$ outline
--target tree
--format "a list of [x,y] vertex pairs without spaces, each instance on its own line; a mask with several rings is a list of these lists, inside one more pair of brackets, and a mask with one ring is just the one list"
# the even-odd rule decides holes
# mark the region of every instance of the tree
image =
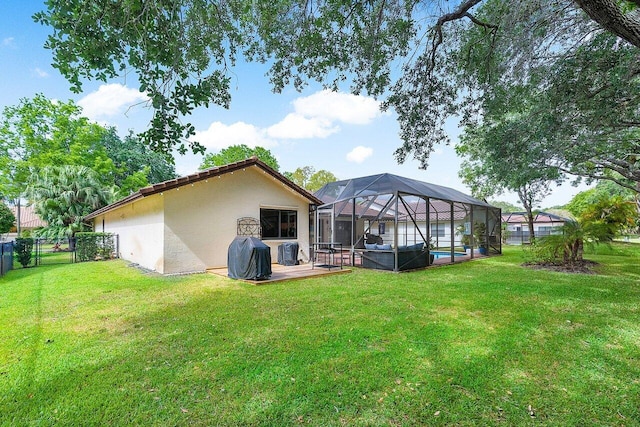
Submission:
[[27,198],[33,202],[36,212],[48,225],[38,234],[48,238],[56,238],[71,237],[76,231],[83,231],[88,228],[83,222],[84,216],[108,204],[112,199],[112,193],[104,188],[96,172],[84,166],[64,165],[66,166],[48,166],[42,169],[39,174],[34,174],[31,178],[26,192]]
[[0,201],[0,234],[8,233],[15,224],[16,219],[13,213],[9,207],[4,203]]
[[577,221],[568,221],[562,228],[562,233],[548,236],[535,242],[534,249],[534,254],[538,260],[572,266],[583,264],[584,243],[591,244],[609,243],[620,232],[633,225],[632,217],[635,213],[634,203],[626,200],[619,196],[612,197],[599,199],[596,204],[587,207]]
[[[550,183],[559,182],[562,178],[557,168],[547,167],[544,154],[535,140],[536,136],[526,120],[522,120],[520,115],[513,113],[507,117],[501,117],[494,121],[487,114],[487,121],[480,125],[468,126],[455,150],[463,159],[459,173],[464,183],[470,186],[473,194],[478,197],[485,198],[499,194],[505,190],[515,191],[525,210],[531,240],[535,239],[534,220],[534,210],[549,193]],[[523,102],[524,108],[527,102]]]
[[33,99],[22,98],[17,106],[5,107],[0,125],[0,192],[15,200],[24,192],[30,175],[49,165],[75,165],[87,167],[95,171],[104,187],[118,186],[120,194],[127,195],[141,186],[174,178],[175,170],[171,158],[149,150],[140,140],[130,133],[123,142],[113,128],[106,129],[82,116],[81,108],[71,101],[63,102],[51,100],[38,93]]
[[114,164],[114,169],[110,180],[112,185],[119,187],[119,193],[125,196],[147,185],[176,178],[175,168],[172,158],[160,153],[149,150],[139,138],[131,130],[123,140],[117,134],[115,128],[108,128],[102,142],[108,156]]
[[303,167],[299,167],[292,172],[284,172],[284,176],[301,187],[306,188],[305,187],[311,176],[316,170],[311,166],[305,166]]
[[113,163],[109,158],[101,141],[105,133],[105,129],[81,116],[81,109],[71,101],[65,102],[48,100],[44,95],[38,94],[32,99],[22,98],[18,105],[5,107],[0,125],[0,192],[13,200],[20,197],[24,191],[29,177],[33,170],[38,170],[49,165],[81,165],[95,170],[100,177],[109,176],[113,168]]
[[490,199],[489,204],[490,204],[501,209],[503,213],[507,213],[520,212],[524,209],[520,206],[518,206],[511,203],[505,201],[491,200]]
[[581,222],[593,235],[598,236],[598,240],[609,242],[613,240],[615,236],[622,232],[635,227],[637,215],[635,208],[635,204],[619,196],[611,196],[611,197],[599,199],[596,203],[589,206],[583,211],[580,217]]
[[260,147],[251,148],[244,144],[234,145],[223,149],[217,153],[210,153],[205,156],[202,163],[199,167],[201,170],[217,166],[220,166],[244,160],[254,156],[278,172],[279,168],[279,165],[274,155],[267,149]]
[[[389,94],[384,106],[397,110],[403,144],[395,153],[400,162],[412,153],[425,167],[434,144],[448,140],[444,127],[445,119],[456,112],[466,116],[479,111],[479,102],[496,79],[513,83],[528,77],[540,63],[561,64],[583,45],[588,56],[593,36],[604,29],[615,35],[620,47],[635,49],[640,47],[640,18],[636,12],[637,2],[629,0],[578,0],[509,2],[505,0],[462,0],[450,2],[392,0],[363,2],[340,1],[228,2],[223,3],[195,0],[102,3],[95,0],[75,1],[50,0],[46,10],[33,16],[35,20],[53,28],[45,46],[53,51],[54,64],[78,92],[83,78],[105,80],[135,70],[142,90],[149,95],[154,116],[143,138],[152,148],[167,153],[176,145],[181,152],[188,150],[183,139],[194,135],[193,125],[180,121],[195,108],[213,103],[228,108],[230,100],[230,69],[239,57],[271,64],[270,77],[276,92],[291,83],[300,89],[308,79],[322,81],[333,89],[350,78],[354,94],[364,92],[376,96]],[[189,147],[203,153],[203,146],[189,140]],[[397,79],[393,69],[403,70]]]
[[297,168],[294,172],[285,172],[284,175],[289,179],[298,185],[312,192],[314,192],[318,190],[328,183],[337,181],[337,177],[331,172],[324,170],[315,171],[315,169],[311,166],[305,166],[301,168]]

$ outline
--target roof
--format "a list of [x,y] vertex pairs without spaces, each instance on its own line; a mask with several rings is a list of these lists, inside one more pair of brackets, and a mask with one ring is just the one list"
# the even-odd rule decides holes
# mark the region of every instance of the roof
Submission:
[[256,157],[252,157],[247,159],[237,162],[196,172],[196,173],[170,180],[148,186],[140,189],[136,192],[118,201],[93,212],[85,217],[84,220],[89,220],[120,207],[134,202],[142,198],[211,178],[219,176],[249,167],[257,167],[281,182],[314,204],[321,205],[322,201],[308,191],[294,183],[281,174],[270,167]]
[[[537,212],[534,217],[534,223],[549,223],[570,222],[574,220],[547,212]],[[509,223],[527,223],[527,212],[515,212],[511,213],[502,213],[502,222]]]
[[386,173],[340,181],[327,184],[314,194],[326,204],[330,204],[355,198],[397,193],[406,194],[487,207],[494,207],[483,201],[451,188]]
[[[33,229],[47,226],[47,223],[38,216],[33,205],[20,205],[20,223],[21,229]],[[10,206],[10,209],[16,218],[16,222],[18,218],[17,206]]]

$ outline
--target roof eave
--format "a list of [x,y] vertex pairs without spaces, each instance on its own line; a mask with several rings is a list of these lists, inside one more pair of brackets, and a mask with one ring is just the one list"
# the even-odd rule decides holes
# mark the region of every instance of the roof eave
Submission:
[[311,202],[310,204],[319,205],[323,202],[308,191],[289,180],[283,175],[276,171],[256,157],[250,158],[237,162],[196,172],[192,174],[141,188],[136,192],[120,200],[95,211],[84,217],[84,220],[91,220],[103,214],[133,202],[142,198],[211,178],[219,176],[252,166],[256,166],[276,179],[280,181],[294,191]]

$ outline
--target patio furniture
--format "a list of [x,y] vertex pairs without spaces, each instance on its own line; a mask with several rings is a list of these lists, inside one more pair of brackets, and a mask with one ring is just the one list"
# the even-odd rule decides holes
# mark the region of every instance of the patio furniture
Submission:
[[[428,265],[427,258],[429,251],[425,249],[423,244],[404,246],[398,247],[398,271],[423,268]],[[362,252],[362,266],[366,268],[370,268],[386,270],[395,270],[394,259],[394,250],[389,247],[388,249],[383,245],[375,245],[381,247],[381,249],[369,249]]]

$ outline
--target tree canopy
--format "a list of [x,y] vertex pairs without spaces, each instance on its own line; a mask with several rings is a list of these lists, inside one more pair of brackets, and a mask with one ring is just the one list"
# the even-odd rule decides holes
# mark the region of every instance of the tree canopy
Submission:
[[36,212],[48,225],[39,233],[45,237],[54,238],[71,237],[76,232],[85,230],[86,226],[82,223],[84,216],[106,205],[112,201],[113,195],[108,189],[104,188],[96,172],[84,166],[71,165],[63,166],[47,166],[38,173],[31,176],[26,194],[29,199],[33,201]]
[[15,224],[16,222],[16,218],[11,210],[4,202],[0,201],[0,234],[8,233]]
[[107,155],[112,161],[114,166],[109,179],[119,190],[120,195],[125,196],[146,185],[174,179],[176,175],[173,159],[163,154],[148,149],[138,136],[131,131],[123,138],[119,138],[114,127],[108,129],[102,140]]
[[81,116],[81,109],[71,101],[65,102],[51,100],[38,93],[33,99],[22,98],[18,105],[5,107],[0,124],[0,192],[9,198],[15,199],[23,193],[28,179],[33,170],[38,170],[49,165],[62,165],[69,164],[85,166],[94,170],[101,176],[108,176],[114,166],[101,142],[105,132],[104,128]]
[[39,93],[33,99],[23,98],[17,105],[4,108],[0,123],[0,193],[13,200],[23,194],[30,176],[48,166],[54,165],[58,166],[67,165],[83,166],[95,171],[102,186],[106,188],[114,186],[121,195],[125,196],[143,186],[174,178],[175,170],[171,159],[164,155],[149,150],[140,139],[131,133],[122,140],[117,134],[114,128],[105,128],[83,117],[81,108],[72,101],[63,102],[51,100]]
[[600,179],[602,169],[613,168],[637,182],[637,166],[638,48],[640,44],[640,18],[635,0],[575,0],[514,2],[505,0],[461,0],[449,2],[390,0],[355,2],[342,0],[262,2],[230,1],[221,3],[201,0],[103,2],[96,0],[49,0],[46,9],[33,19],[54,29],[45,46],[53,51],[54,64],[79,92],[84,78],[105,80],[133,70],[138,76],[140,90],[147,93],[155,115],[143,137],[152,148],[167,153],[172,149],[205,151],[191,139],[196,129],[183,119],[195,108],[212,104],[229,107],[231,69],[239,58],[270,63],[269,75],[275,92],[292,83],[298,89],[313,79],[335,89],[349,80],[352,92],[384,97],[384,106],[397,112],[402,142],[395,155],[400,162],[413,155],[425,167],[435,144],[450,141],[444,126],[448,117],[458,114],[465,124],[481,119],[493,100],[496,84],[516,99],[520,91],[535,103],[523,114],[538,124],[539,144],[556,141],[556,148],[576,145],[576,150],[549,152],[550,159],[563,170]]
[[337,177],[331,172],[324,170],[317,171],[311,165],[298,168],[292,172],[285,172],[284,175],[289,179],[300,186],[312,192],[314,192],[318,190],[328,183],[337,181]]
[[279,167],[277,160],[270,150],[260,147],[251,148],[244,144],[239,144],[228,147],[221,150],[217,153],[212,153],[206,154],[200,167],[201,170],[217,166],[220,166],[244,160],[254,156],[262,161],[275,170],[278,171]]

